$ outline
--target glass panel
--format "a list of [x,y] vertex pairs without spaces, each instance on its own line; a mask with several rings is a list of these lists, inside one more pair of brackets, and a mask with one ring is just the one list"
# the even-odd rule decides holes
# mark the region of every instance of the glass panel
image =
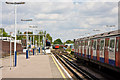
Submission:
[[114,60],[115,60],[115,39],[111,39],[110,41],[109,52],[109,59]]
[[88,50],[87,48],[88,52],[87,50],[89,56],[90,54],[90,41],[88,41]]
[[96,42],[95,40],[93,46],[94,50],[96,50]]
[[79,45],[80,47],[81,43],[79,40]]
[[84,44],[85,42],[83,40],[82,51],[83,55],[84,53]]
[[103,58],[104,58],[104,40],[101,40],[100,47],[100,57]]
[[96,41],[94,41],[93,44],[93,56],[96,56]]
[[100,50],[103,50],[104,44],[104,40],[102,40],[100,46]]
[[86,43],[86,47],[88,44],[88,40]]
[[99,50],[100,46],[100,41],[97,41],[97,50]]
[[81,47],[83,44],[83,42],[81,42]]
[[113,39],[114,40],[110,40],[110,49],[112,52],[115,47],[115,40]]
[[117,38],[116,46],[116,50],[118,53],[118,48],[119,40]]
[[91,40],[89,45],[90,47],[91,45]]
[[83,42],[83,45],[82,46],[86,45],[85,44],[84,40]]

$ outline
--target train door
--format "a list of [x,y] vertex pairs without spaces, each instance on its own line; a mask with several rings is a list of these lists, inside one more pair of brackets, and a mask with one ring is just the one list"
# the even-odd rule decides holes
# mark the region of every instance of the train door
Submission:
[[91,59],[93,59],[93,40],[91,40],[91,52],[90,50],[91,54]]
[[108,61],[109,55],[108,57],[109,53],[109,43],[110,39],[108,38],[106,38],[105,41],[105,50],[104,48],[105,52],[105,57],[104,55],[105,59],[105,63],[109,63],[109,59]]
[[86,41],[84,41],[84,57],[86,57]]
[[79,55],[79,42],[77,40],[77,55]]
[[82,55],[82,51],[83,41],[81,41],[81,57]]
[[93,43],[93,59],[96,60],[97,59],[96,55],[97,45],[97,40],[94,40]]
[[116,41],[115,50],[115,55],[116,53],[115,57],[115,61],[117,62],[115,62],[117,67],[120,67],[120,49],[119,51],[120,47],[119,48],[120,44],[120,37],[116,37]]
[[120,68],[120,37],[117,39],[118,43],[118,50],[117,48],[118,52],[118,57],[117,55],[118,59],[118,65]]
[[100,39],[98,39],[97,42],[97,59],[99,62],[100,58]]
[[82,56],[85,56],[84,49],[84,45],[85,41],[83,41],[82,48],[82,54],[83,52]]
[[90,58],[90,41],[88,41],[88,58]]
[[100,62],[103,62],[104,64],[104,51],[105,43],[105,39],[101,39],[100,42]]
[[77,55],[79,55],[79,40],[77,43]]
[[85,57],[87,57],[88,53],[88,41],[86,41],[85,46]]
[[81,56],[81,41],[79,41],[79,56]]
[[110,38],[109,47],[108,48],[109,52],[108,57],[109,55],[109,64],[115,66],[115,48],[116,38],[114,37],[115,38]]

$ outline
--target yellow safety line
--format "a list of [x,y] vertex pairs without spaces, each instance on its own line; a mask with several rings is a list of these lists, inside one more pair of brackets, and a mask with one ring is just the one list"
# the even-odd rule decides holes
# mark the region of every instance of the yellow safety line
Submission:
[[52,58],[57,67],[61,74],[63,78],[66,78],[64,74],[56,62],[52,55],[51,56]]

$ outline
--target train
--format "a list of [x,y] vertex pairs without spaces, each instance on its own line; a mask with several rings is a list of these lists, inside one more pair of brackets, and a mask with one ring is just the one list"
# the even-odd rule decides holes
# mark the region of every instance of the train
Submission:
[[119,72],[120,72],[120,30],[114,30],[116,31],[107,32],[99,34],[97,34],[95,35],[82,38],[74,39],[74,54],[75,58],[79,60],[80,59],[85,60],[83,61],[88,61],[88,63],[93,63],[99,65],[97,66],[101,66],[109,69],[112,70]]
[[53,49],[58,49],[63,48],[65,51],[68,47],[69,49],[70,47],[71,51],[74,51],[74,45],[72,44],[67,44],[63,45],[55,44],[54,46],[53,44]]
[[58,44],[54,44],[53,47],[53,49],[58,49],[62,46]]
[[51,44],[50,40],[46,39],[46,46],[51,46]]

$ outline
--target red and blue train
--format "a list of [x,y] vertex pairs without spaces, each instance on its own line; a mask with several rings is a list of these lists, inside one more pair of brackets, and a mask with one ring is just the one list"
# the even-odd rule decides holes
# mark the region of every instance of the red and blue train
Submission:
[[74,41],[74,54],[77,59],[83,59],[83,60],[91,62],[100,65],[98,66],[102,66],[110,69],[115,70],[120,72],[120,30],[115,30],[117,31],[105,32],[107,33],[97,34],[92,36],[76,39]]

